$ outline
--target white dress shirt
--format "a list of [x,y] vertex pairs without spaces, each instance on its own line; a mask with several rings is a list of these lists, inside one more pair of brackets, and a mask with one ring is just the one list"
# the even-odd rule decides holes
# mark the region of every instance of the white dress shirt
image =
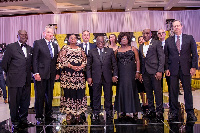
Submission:
[[[89,46],[89,42],[87,42],[87,49],[86,54],[88,54],[89,49],[90,51]],[[86,43],[83,43],[83,48],[85,52],[86,47]]]
[[144,44],[143,47],[143,55],[146,57],[149,47],[150,42],[151,44],[152,37],[149,41],[149,44],[147,45]]

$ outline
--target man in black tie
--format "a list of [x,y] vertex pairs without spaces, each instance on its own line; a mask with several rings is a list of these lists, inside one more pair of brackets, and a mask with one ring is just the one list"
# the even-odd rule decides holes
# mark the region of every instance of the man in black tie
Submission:
[[[88,55],[88,51],[94,49],[92,48],[96,48],[96,45],[92,43],[89,43],[90,36],[90,32],[88,30],[84,30],[82,33],[83,44],[82,42],[79,46],[80,47],[85,51],[86,55]],[[89,86],[90,101],[90,107],[93,108],[93,91],[91,86],[89,84],[88,88]],[[87,79],[87,75],[85,72],[86,78],[84,79]]]
[[17,35],[18,41],[14,43],[8,45],[4,54],[4,56],[2,62],[2,67],[7,76],[6,81],[6,83],[8,87],[10,115],[11,117],[11,121],[13,125],[13,128],[12,128],[14,132],[18,130],[20,128],[25,128],[29,126],[33,126],[33,124],[29,122],[28,122],[27,118],[28,114],[28,110],[30,103],[31,80],[32,52],[32,47],[26,44],[28,37],[27,32],[24,30],[19,30]]
[[118,71],[117,68],[117,63],[114,54],[113,49],[104,47],[105,43],[104,38],[103,36],[98,36],[97,39],[97,48],[90,50],[88,54],[87,63],[87,78],[88,84],[92,86],[93,92],[93,104],[94,122],[98,122],[99,120],[99,115],[101,107],[101,98],[102,86],[103,84],[104,94],[105,100],[104,105],[106,112],[106,116],[107,122],[109,121],[110,123],[112,116],[112,81],[115,82],[117,82]]
[[165,45],[164,51],[165,53],[165,72],[167,76],[170,76],[170,93],[169,98],[171,103],[170,106],[170,110],[169,121],[173,122],[174,121],[178,121],[178,110],[179,112],[178,103],[179,83],[179,78],[181,81],[183,86],[184,94],[185,106],[185,110],[187,114],[187,121],[197,121],[197,117],[194,114],[193,104],[193,100],[191,88],[191,76],[193,76],[198,68],[198,60],[197,47],[194,39],[192,35],[187,35],[182,33],[182,30],[183,26],[181,22],[177,20],[175,20],[172,24],[175,35],[170,37],[166,40]]
[[44,38],[39,40],[34,41],[33,56],[33,71],[34,75],[35,91],[35,105],[36,115],[37,125],[40,125],[44,123],[43,117],[44,119],[43,113],[44,103],[45,101],[45,121],[48,122],[55,120],[56,119],[52,117],[53,110],[52,112],[52,109],[53,91],[55,79],[59,79],[59,74],[56,70],[56,66],[58,51],[58,45],[53,42],[52,43],[53,35],[53,30],[50,26],[46,26],[44,31],[43,34]]

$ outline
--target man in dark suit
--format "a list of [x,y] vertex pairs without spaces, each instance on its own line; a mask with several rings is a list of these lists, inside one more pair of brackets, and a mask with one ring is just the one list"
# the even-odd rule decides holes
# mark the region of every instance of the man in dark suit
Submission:
[[28,37],[27,32],[24,30],[19,30],[18,33],[17,38],[18,36],[18,41],[14,43],[8,45],[4,54],[4,56],[2,62],[2,67],[7,76],[6,81],[6,83],[8,87],[10,115],[11,117],[11,121],[13,125],[13,130],[17,130],[20,128],[25,128],[29,126],[33,126],[33,124],[29,122],[28,122],[27,118],[28,114],[28,110],[30,103],[31,80],[32,52],[32,47],[26,44]]
[[[147,114],[147,117],[151,118],[149,119],[156,118],[159,120],[163,120],[163,92],[161,86],[161,82],[162,74],[164,71],[164,61],[165,57],[164,56],[164,52],[162,48],[161,42],[157,40],[154,40],[150,37],[152,36],[151,31],[150,29],[147,29],[143,30],[143,37],[145,41],[145,43],[139,46],[139,52],[141,68],[141,72],[145,88],[147,95],[149,111]],[[156,111],[155,113],[154,101],[154,97],[153,92],[154,90],[156,105]]]
[[164,47],[165,55],[165,71],[167,76],[170,76],[170,96],[169,98],[171,102],[169,121],[178,121],[178,109],[179,111],[178,104],[178,99],[179,85],[179,79],[181,80],[183,87],[184,90],[185,108],[187,115],[187,121],[196,121],[197,119],[195,115],[194,116],[193,101],[191,89],[191,76],[193,76],[198,68],[198,60],[197,47],[194,39],[192,35],[190,35],[182,34],[182,27],[183,27],[180,21],[176,20],[173,23],[173,28],[175,35],[168,38],[165,43],[165,49]]
[[[82,33],[83,44],[82,42],[79,46],[80,47],[81,47],[85,52],[88,57],[88,51],[93,49],[96,48],[96,45],[92,43],[89,43],[90,36],[90,32],[88,30],[84,30]],[[90,101],[90,106],[93,110],[93,93],[92,86],[89,85],[88,88],[89,86]],[[87,73],[86,75],[85,73],[86,77],[85,79],[87,79]]]
[[105,100],[104,105],[106,112],[106,117],[107,121],[110,121],[112,117],[111,118],[112,108],[112,81],[115,82],[117,82],[118,71],[117,68],[117,63],[114,54],[113,50],[109,48],[105,48],[104,46],[105,44],[104,37],[102,36],[98,36],[97,39],[97,48],[90,50],[88,54],[87,63],[87,80],[89,85],[92,85],[93,93],[93,110],[95,121],[99,122],[99,115],[101,107],[101,98],[102,86],[103,84],[104,94]]
[[2,60],[3,56],[3,52],[4,51],[0,52],[0,86],[2,90],[3,94],[4,102],[5,104],[9,102],[7,100],[7,96],[6,83],[4,77],[4,72],[2,68]]
[[56,119],[52,117],[52,108],[53,90],[54,86],[55,78],[58,79],[59,77],[56,70],[56,66],[58,51],[58,45],[56,44],[52,41],[53,37],[53,30],[50,26],[46,26],[44,31],[43,34],[44,38],[39,40],[34,41],[33,56],[33,68],[35,88],[35,105],[36,115],[37,125],[43,124],[44,122],[43,117],[44,119],[43,113],[44,103],[45,101],[45,121],[52,121]]

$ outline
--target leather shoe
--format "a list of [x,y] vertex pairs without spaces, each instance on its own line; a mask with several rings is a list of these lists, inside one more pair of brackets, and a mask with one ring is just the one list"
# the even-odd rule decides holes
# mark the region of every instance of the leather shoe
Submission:
[[106,124],[112,124],[113,122],[113,120],[112,115],[106,115]]
[[92,120],[92,124],[94,124],[95,125],[100,123],[99,115],[98,114],[94,114],[94,116]]
[[12,132],[14,133],[18,133],[20,129],[20,128],[19,124],[14,125],[13,123],[12,128]]
[[36,121],[36,125],[43,125],[44,124],[44,120],[41,118],[36,118],[37,122]]
[[156,116],[158,122],[163,122],[164,120],[163,113],[157,113]]
[[170,122],[178,122],[179,121],[178,117],[179,116],[173,113],[169,113],[168,120]]
[[21,122],[20,125],[21,128],[24,128],[36,126],[34,124],[28,121],[24,121],[26,122]]
[[45,117],[45,121],[48,122],[52,122],[57,120],[57,119],[51,116],[47,116],[49,117]]
[[147,118],[152,119],[156,118],[156,113],[157,112],[149,111],[146,115]]
[[193,122],[197,121],[197,118],[194,114],[194,113],[190,114],[187,114],[187,122]]

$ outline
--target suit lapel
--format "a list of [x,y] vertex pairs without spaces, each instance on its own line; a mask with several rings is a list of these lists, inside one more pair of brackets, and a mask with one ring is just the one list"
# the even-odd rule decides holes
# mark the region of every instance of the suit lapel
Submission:
[[103,62],[106,56],[108,49],[104,47],[104,51],[102,53],[102,62]]
[[100,60],[101,62],[100,57],[99,53],[97,49],[96,50],[95,48],[94,53],[99,60]]
[[179,53],[176,45],[175,39],[175,35],[173,36],[172,37],[171,43],[174,48],[175,48],[178,53]]
[[186,39],[187,41],[187,36],[184,35],[186,34],[182,34],[182,43],[180,52],[184,49],[185,45],[186,40],[185,42]]
[[45,39],[43,39],[42,44],[43,47],[46,52],[46,54],[47,52],[50,58],[51,58],[50,52],[46,42]]
[[25,57],[24,53],[18,42],[15,43],[17,51]]

